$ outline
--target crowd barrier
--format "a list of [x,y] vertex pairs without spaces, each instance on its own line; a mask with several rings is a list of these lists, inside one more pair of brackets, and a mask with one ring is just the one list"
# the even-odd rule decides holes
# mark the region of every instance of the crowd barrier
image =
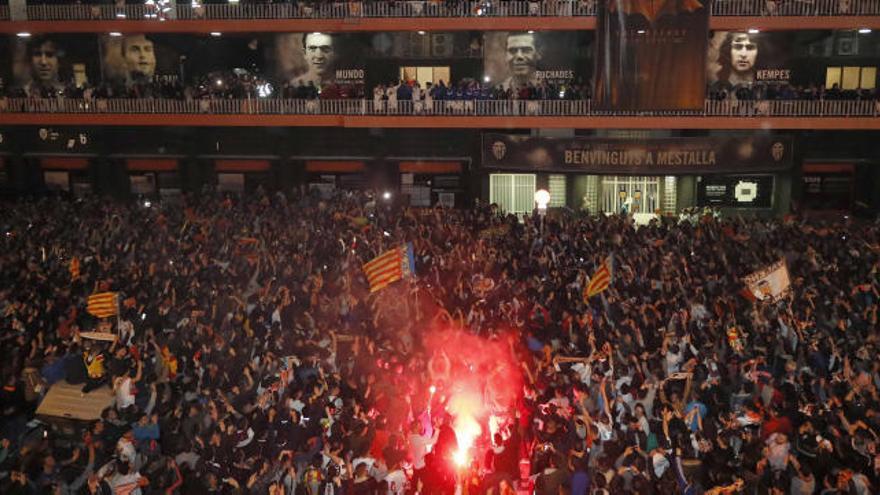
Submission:
[[0,113],[137,114],[332,115],[362,116],[366,115],[419,116],[495,116],[518,117],[524,116],[645,117],[655,116],[664,117],[874,117],[880,116],[880,101],[868,100],[786,100],[758,101],[706,100],[702,110],[637,111],[605,110],[593,107],[591,100],[478,100],[402,101],[291,99],[209,99],[187,100],[161,99],[66,99],[0,98]]
[[[100,20],[123,19],[194,20],[203,19],[226,20],[261,19],[344,19],[348,18],[489,17],[524,17],[595,16],[598,3],[594,0],[547,0],[540,2],[521,0],[499,1],[452,1],[422,0],[418,1],[389,1],[309,2],[259,4],[225,4],[195,5],[189,2],[180,2],[167,12],[158,12],[156,7],[138,4],[117,6],[80,4],[66,5],[29,5],[26,10],[28,20]],[[715,0],[712,5],[712,16],[880,16],[880,0]],[[0,8],[0,20],[9,19],[9,8],[4,6]]]

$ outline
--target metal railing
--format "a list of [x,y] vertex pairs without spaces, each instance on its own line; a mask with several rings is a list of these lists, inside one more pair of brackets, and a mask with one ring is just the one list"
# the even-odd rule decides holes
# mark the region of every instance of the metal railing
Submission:
[[[191,20],[204,19],[235,20],[250,19],[315,19],[457,17],[550,17],[595,16],[597,9],[597,0],[547,0],[532,2],[524,0],[462,1],[420,0],[416,1],[359,1],[278,3],[266,4],[212,4],[195,7],[189,2],[178,2],[174,11],[166,15],[167,19]],[[714,0],[711,13],[715,16],[857,16],[880,15],[880,0]],[[99,5],[76,4],[72,5],[27,5],[28,20],[67,20],[160,19],[155,10],[144,5]],[[0,9],[0,19],[8,19],[8,6]]]
[[66,99],[2,98],[0,102],[0,113],[127,114],[202,114],[225,115],[331,115],[354,116],[493,116],[514,117],[557,116],[610,117],[732,117],[751,118],[776,117],[880,117],[880,101],[870,100],[784,100],[758,101],[706,100],[702,110],[638,111],[606,110],[594,108],[590,100],[445,100],[429,102],[423,101],[340,100],[268,99],[211,99],[189,100],[157,99]]

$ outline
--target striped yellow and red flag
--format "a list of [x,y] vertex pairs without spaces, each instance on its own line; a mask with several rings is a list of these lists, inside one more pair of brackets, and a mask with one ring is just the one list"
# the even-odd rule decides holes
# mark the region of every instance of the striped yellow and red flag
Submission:
[[102,292],[100,293],[96,293],[89,296],[87,306],[87,311],[91,314],[99,318],[104,318],[118,314],[118,294],[115,292]]
[[585,302],[591,297],[602,292],[608,288],[613,280],[613,256],[608,256],[590,279],[590,280],[583,292],[583,298]]
[[414,275],[414,260],[412,243],[406,244],[389,250],[363,265],[363,269],[370,286],[370,293],[375,292],[385,287],[398,280],[409,277]]

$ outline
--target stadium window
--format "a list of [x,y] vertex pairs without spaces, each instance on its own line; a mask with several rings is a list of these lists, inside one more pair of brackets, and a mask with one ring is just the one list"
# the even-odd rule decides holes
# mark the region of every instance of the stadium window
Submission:
[[449,66],[427,67],[408,66],[399,68],[400,80],[408,82],[417,80],[424,89],[426,83],[430,82],[435,85],[442,81],[447,84],[450,82],[450,70]]
[[561,174],[549,175],[549,186],[550,200],[549,207],[564,207],[566,204],[566,176]]
[[536,174],[490,174],[490,202],[497,204],[502,211],[515,214],[530,213],[534,210],[534,195],[536,188]]
[[46,188],[50,191],[70,191],[70,174],[66,171],[44,171],[43,175]]
[[830,88],[837,84],[840,89],[873,89],[876,87],[877,67],[869,67],[847,66],[845,67],[827,67],[825,87]]
[[860,89],[875,89],[876,85],[877,75],[877,67],[862,67],[860,83]]
[[841,89],[847,90],[852,89],[857,89],[860,81],[860,67],[844,67],[843,72],[841,84]]

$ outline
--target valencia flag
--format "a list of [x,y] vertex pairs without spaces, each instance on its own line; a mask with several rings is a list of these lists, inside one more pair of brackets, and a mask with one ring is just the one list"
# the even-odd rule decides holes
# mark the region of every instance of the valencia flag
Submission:
[[608,288],[613,280],[613,255],[609,255],[603,262],[591,278],[587,286],[583,292],[583,298],[586,303],[590,297],[591,297],[602,292]]
[[385,287],[398,280],[409,277],[414,276],[415,269],[414,265],[413,246],[411,242],[407,244],[394,248],[381,254],[377,257],[363,265],[363,269],[367,277],[370,287],[370,293],[375,292]]

